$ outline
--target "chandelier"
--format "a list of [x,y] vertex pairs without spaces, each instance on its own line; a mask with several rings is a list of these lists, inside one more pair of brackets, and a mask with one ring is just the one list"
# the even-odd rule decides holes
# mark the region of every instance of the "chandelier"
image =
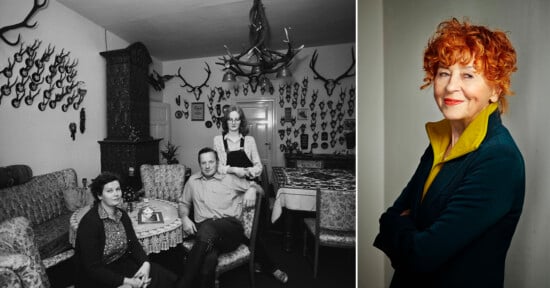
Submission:
[[294,48],[289,36],[289,28],[284,28],[286,39],[282,40],[287,46],[286,52],[281,52],[269,49],[267,45],[270,35],[269,27],[265,13],[264,7],[261,0],[254,0],[253,5],[249,13],[250,24],[249,27],[249,47],[245,49],[239,54],[232,54],[227,46],[224,44],[227,54],[219,59],[223,62],[216,62],[216,64],[223,66],[224,73],[222,82],[235,82],[237,77],[247,78],[253,92],[259,84],[262,87],[272,86],[267,75],[276,74],[275,78],[283,78],[292,77],[289,68],[294,57],[304,46]]

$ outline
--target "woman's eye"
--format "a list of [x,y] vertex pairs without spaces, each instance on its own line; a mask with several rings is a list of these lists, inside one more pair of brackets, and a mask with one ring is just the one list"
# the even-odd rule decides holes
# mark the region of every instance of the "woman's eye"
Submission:
[[438,77],[445,77],[449,76],[449,73],[445,71],[441,71],[439,72],[438,73]]
[[474,77],[474,75],[472,74],[466,73],[465,75],[464,73],[464,78],[468,78],[469,79]]

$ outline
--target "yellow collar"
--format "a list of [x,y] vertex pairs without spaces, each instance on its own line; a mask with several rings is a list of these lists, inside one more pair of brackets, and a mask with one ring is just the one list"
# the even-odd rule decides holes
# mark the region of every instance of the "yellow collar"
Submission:
[[492,103],[482,110],[479,114],[466,128],[450,152],[448,156],[444,159],[445,152],[451,140],[450,124],[449,120],[445,119],[437,122],[430,122],[426,124],[426,129],[434,154],[434,167],[437,163],[446,162],[464,155],[476,150],[485,138],[487,130],[489,116],[498,108],[498,103]]

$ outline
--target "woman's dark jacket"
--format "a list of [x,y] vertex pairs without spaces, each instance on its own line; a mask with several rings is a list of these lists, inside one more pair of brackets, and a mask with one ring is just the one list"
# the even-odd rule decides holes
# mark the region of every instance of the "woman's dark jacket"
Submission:
[[[123,280],[124,276],[108,269],[102,260],[105,244],[105,234],[103,220],[99,218],[98,207],[98,202],[83,216],[78,226],[75,249],[76,251],[75,256],[77,267],[77,272],[76,287],[116,287],[123,284]],[[127,250],[126,254],[122,256],[137,264],[138,268],[145,261],[147,261],[147,257],[141,245],[138,240],[129,217],[126,212],[120,210],[122,213],[121,221],[124,227],[127,238]]]
[[[477,150],[445,163],[426,193],[425,198],[421,201],[424,185],[431,169],[434,158],[431,146],[427,148],[414,175],[393,205],[380,217],[380,231],[373,244],[383,251],[390,259],[395,271],[390,287],[442,287],[479,288],[503,287],[506,254],[522,210],[525,188],[525,171],[523,158],[507,129],[502,125],[499,112],[495,111],[489,117],[487,135]],[[410,216],[400,216],[400,212],[410,208]]]

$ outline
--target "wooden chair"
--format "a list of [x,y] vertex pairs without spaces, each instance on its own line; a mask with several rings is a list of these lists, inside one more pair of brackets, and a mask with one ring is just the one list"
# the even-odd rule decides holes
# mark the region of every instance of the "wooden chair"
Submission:
[[[218,277],[223,273],[248,263],[250,283],[252,288],[255,288],[254,267],[255,241],[257,236],[260,217],[260,210],[262,198],[262,193],[258,192],[256,199],[255,206],[250,208],[244,208],[240,219],[243,225],[245,236],[250,239],[250,245],[241,244],[238,248],[231,252],[220,254],[218,257],[218,264],[216,268],[216,283],[218,283]],[[194,244],[194,239],[185,239],[182,246],[189,251],[190,251]]]
[[176,202],[183,191],[185,180],[185,173],[186,169],[185,165],[179,164],[174,164],[166,165],[168,164],[154,165],[144,164],[139,168],[145,194],[145,197],[160,199]]
[[354,248],[356,242],[355,221],[356,211],[355,200],[356,192],[354,191],[317,189],[316,198],[316,218],[304,218],[305,228],[303,253],[306,257],[307,239],[308,233],[314,237],[314,252],[313,275],[315,279],[317,276],[319,257],[319,246],[325,246],[347,248]]

